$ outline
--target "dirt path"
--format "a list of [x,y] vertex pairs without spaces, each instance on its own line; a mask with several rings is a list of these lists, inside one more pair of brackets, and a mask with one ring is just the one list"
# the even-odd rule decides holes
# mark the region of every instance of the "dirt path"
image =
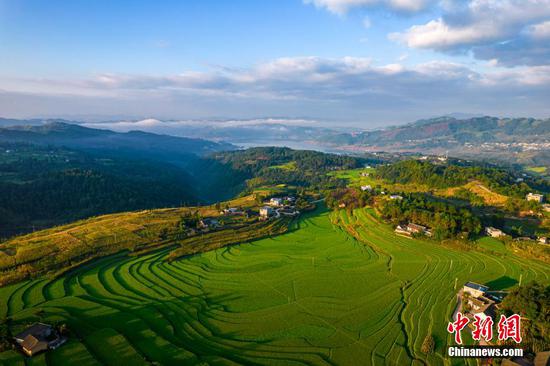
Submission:
[[454,320],[456,320],[458,311],[459,312],[462,312],[462,295],[463,291],[461,288],[457,294],[457,304],[454,312],[452,318]]

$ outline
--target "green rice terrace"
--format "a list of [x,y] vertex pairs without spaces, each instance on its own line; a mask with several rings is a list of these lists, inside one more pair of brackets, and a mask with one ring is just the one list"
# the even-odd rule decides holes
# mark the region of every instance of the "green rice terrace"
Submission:
[[[394,235],[391,227],[379,222],[370,209],[331,212],[320,209],[295,221],[287,233],[245,244],[231,246],[171,261],[165,260],[171,248],[167,247],[141,256],[114,255],[96,260],[73,270],[56,279],[41,278],[0,288],[0,318],[9,317],[14,328],[40,320],[51,323],[66,322],[71,334],[68,343],[55,350],[27,359],[15,351],[0,352],[0,365],[143,365],[147,364],[182,365],[186,364],[219,365],[253,364],[260,365],[436,365],[469,363],[475,366],[475,360],[446,359],[444,350],[451,337],[445,330],[456,305],[455,280],[458,286],[469,280],[484,283],[498,290],[516,285],[521,275],[523,281],[537,280],[546,284],[550,283],[550,272],[547,264],[517,257],[503,250],[497,256],[481,251],[454,250],[429,242]],[[426,334],[433,334],[437,351],[428,357],[420,351]]]

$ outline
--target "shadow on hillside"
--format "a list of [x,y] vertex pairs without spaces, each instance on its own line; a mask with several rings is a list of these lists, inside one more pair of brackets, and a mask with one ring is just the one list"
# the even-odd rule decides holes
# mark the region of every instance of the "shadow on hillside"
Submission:
[[485,284],[492,290],[504,290],[509,288],[517,284],[518,282],[517,280],[512,278],[508,276],[502,276]]

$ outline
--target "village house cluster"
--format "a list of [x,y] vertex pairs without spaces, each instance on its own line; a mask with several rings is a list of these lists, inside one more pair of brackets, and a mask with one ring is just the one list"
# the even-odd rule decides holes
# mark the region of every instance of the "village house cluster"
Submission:
[[398,225],[394,230],[396,234],[403,235],[410,237],[414,235],[414,234],[419,235],[433,236],[432,235],[432,231],[426,227],[424,226],[413,223],[409,223],[406,225]]
[[[543,211],[550,212],[550,204],[543,203],[545,199],[544,195],[536,193],[530,193],[526,194],[526,200],[531,201],[542,204]],[[495,238],[502,238],[508,234],[501,229],[489,226],[484,229],[485,235]],[[549,244],[550,242],[549,238],[544,235],[534,237],[529,237],[525,236],[516,238],[515,240],[524,241],[536,239],[537,242],[541,244]]]
[[480,145],[468,142],[464,143],[464,147],[469,148],[478,148],[485,151],[499,151],[508,150],[531,151],[544,151],[550,149],[550,141],[543,141],[539,142],[509,142],[511,143],[503,142],[485,142]]
[[282,216],[295,216],[299,214],[299,212],[296,208],[296,198],[293,196],[287,196],[283,197],[271,197],[268,201],[264,202],[264,206],[260,208],[259,213],[261,219],[268,219],[272,217],[278,218]]

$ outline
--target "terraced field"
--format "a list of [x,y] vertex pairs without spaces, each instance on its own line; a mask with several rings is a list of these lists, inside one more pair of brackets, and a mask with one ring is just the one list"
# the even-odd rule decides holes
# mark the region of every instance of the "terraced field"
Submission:
[[[455,305],[454,284],[472,280],[499,287],[512,286],[522,273],[524,282],[533,279],[550,282],[548,266],[503,253],[501,257],[492,257],[483,253],[454,251],[434,244],[395,236],[389,227],[378,223],[369,210],[358,210],[353,213],[341,212],[331,213],[319,211],[301,219],[289,233],[243,245],[228,247],[171,262],[163,261],[169,249],[138,257],[111,256],[82,267],[56,280],[43,279],[0,288],[0,317],[12,317],[15,324],[37,320],[66,322],[74,335],[69,343],[56,350],[29,360],[12,351],[0,353],[0,365],[139,365],[154,362],[169,365],[197,364],[222,365],[248,364],[291,365],[355,365],[359,364],[390,365],[445,364],[443,349],[448,338],[445,328]],[[428,358],[420,352],[421,343],[427,333],[434,333],[438,352]]]

